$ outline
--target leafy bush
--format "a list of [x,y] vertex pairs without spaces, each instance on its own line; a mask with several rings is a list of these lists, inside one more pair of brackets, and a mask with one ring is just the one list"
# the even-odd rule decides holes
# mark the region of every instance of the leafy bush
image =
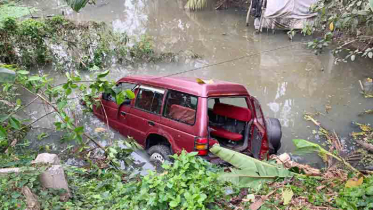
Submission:
[[110,65],[114,62],[121,63],[131,63],[137,61],[157,61],[163,58],[162,54],[158,55],[154,51],[150,37],[146,36],[140,37],[139,41],[132,41],[131,46],[129,43],[130,38],[124,33],[116,33],[105,23],[88,22],[79,24],[60,16],[47,19],[30,20],[18,21],[13,18],[8,18],[1,22],[0,29],[0,62],[10,64],[18,64],[28,68],[39,65],[52,64],[57,69],[64,70],[71,67],[86,70],[96,70]]
[[[180,156],[176,155],[172,156],[175,160],[172,165],[168,164],[163,165],[164,171],[160,174],[150,170],[147,176],[135,175],[112,168],[101,169],[96,166],[89,169],[80,168],[69,166],[65,167],[65,172],[67,176],[72,197],[66,202],[60,202],[59,197],[65,191],[61,190],[50,190],[42,189],[38,181],[37,177],[43,169],[18,175],[14,174],[10,176],[0,176],[0,201],[5,209],[16,209],[25,207],[25,198],[21,192],[22,187],[27,185],[38,198],[41,207],[45,209],[127,209],[135,210],[140,209],[186,209],[225,209],[220,204],[225,202],[225,184],[217,180],[217,175],[218,169],[206,161],[196,156],[196,153],[187,153],[184,151]],[[117,156],[121,151],[117,150]]]
[[165,171],[161,174],[151,171],[137,183],[132,183],[118,187],[119,192],[124,193],[122,198],[115,207],[131,209],[204,209],[216,206],[215,202],[219,200],[223,200],[224,194],[224,183],[218,181],[217,171],[213,168],[211,164],[204,160],[196,157],[196,153],[186,153],[184,150],[181,155],[173,155],[175,162],[171,165],[165,164],[162,166]]
[[339,196],[337,197],[336,202],[339,208],[351,210],[360,209],[368,210],[373,209],[373,176],[372,176],[365,178],[363,183],[361,185],[352,187],[348,187],[344,188],[339,192]]
[[358,56],[373,59],[373,45],[371,44],[373,39],[372,35],[373,33],[373,0],[348,0],[344,1],[328,0],[320,0],[310,9],[314,12],[318,13],[318,15],[314,21],[313,26],[305,25],[302,31],[302,33],[309,35],[314,32],[323,33],[323,37],[308,43],[308,47],[313,48],[318,54],[333,41],[337,42],[339,46],[335,47],[332,52],[336,55],[344,51],[347,55],[343,58],[336,58],[336,61],[340,61],[347,62],[347,60],[355,61],[357,55]]

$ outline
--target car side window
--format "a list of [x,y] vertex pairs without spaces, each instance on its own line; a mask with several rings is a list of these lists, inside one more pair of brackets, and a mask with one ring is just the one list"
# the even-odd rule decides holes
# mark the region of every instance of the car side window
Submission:
[[191,125],[195,124],[196,113],[198,102],[198,98],[195,96],[175,91],[169,90],[167,96],[166,101],[164,109],[163,116],[171,119]]
[[[122,83],[117,84],[116,88],[115,86],[115,91],[118,92],[129,89],[132,90],[136,85],[137,84],[129,83],[122,82]],[[109,101],[116,102],[115,96],[114,98],[110,93],[103,93],[102,95],[102,99]],[[125,100],[129,100],[131,99],[127,99]]]
[[156,88],[141,86],[138,90],[136,101],[135,103],[135,107],[145,111],[157,114],[160,114],[161,109],[163,100],[164,92],[164,90]]

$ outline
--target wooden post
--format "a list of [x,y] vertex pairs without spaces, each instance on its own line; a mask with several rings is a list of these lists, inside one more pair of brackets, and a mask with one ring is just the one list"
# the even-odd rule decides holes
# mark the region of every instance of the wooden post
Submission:
[[246,26],[249,26],[251,24],[249,22],[250,16],[252,5],[252,0],[251,0],[249,8],[247,13],[246,20]]

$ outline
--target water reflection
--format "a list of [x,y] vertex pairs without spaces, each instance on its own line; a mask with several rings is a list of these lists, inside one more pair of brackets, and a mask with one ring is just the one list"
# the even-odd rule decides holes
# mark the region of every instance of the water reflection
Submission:
[[[319,56],[315,55],[301,43],[307,41],[306,37],[298,36],[290,43],[285,32],[256,34],[253,28],[245,26],[245,12],[233,9],[222,11],[211,9],[199,12],[188,12],[183,9],[184,1],[178,0],[147,0],[143,1],[125,0],[112,0],[108,1],[97,1],[97,5],[84,8],[79,14],[73,13],[67,17],[80,21],[93,20],[106,22],[112,25],[114,29],[121,32],[125,31],[132,36],[148,34],[154,38],[154,43],[158,51],[167,51],[178,52],[182,50],[191,50],[195,53],[202,55],[203,59],[177,63],[144,64],[133,66],[116,66],[112,68],[111,78],[116,79],[129,74],[167,75],[186,70],[247,55],[256,54],[247,58],[183,74],[181,76],[201,77],[209,79],[219,79],[244,84],[252,95],[256,96],[262,104],[265,115],[272,117],[278,117],[283,125],[283,143],[282,151],[290,151],[294,149],[291,140],[295,138],[308,138],[314,141],[319,141],[310,133],[314,126],[302,118],[305,112],[322,113],[319,117],[320,121],[329,129],[334,129],[343,138],[348,138],[348,134],[354,129],[350,125],[351,121],[373,122],[372,116],[357,117],[362,110],[371,108],[371,102],[363,98],[359,92],[358,80],[367,77],[372,74],[372,61],[363,60],[335,65],[333,55],[327,52]],[[57,12],[56,5],[61,5],[60,0],[48,1],[41,12],[45,14]],[[260,52],[283,46],[290,46],[289,48],[265,53]],[[332,107],[328,114],[325,110],[326,105]],[[59,10],[66,10],[65,6]],[[55,9],[45,9],[50,7]]]

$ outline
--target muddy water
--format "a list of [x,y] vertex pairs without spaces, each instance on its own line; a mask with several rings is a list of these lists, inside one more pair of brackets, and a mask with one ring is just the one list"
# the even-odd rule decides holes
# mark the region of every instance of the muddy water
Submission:
[[[361,95],[358,81],[373,75],[373,66],[371,61],[360,59],[354,62],[334,64],[334,57],[328,52],[318,56],[315,55],[302,44],[308,39],[298,35],[291,43],[288,39],[286,33],[279,31],[274,34],[265,31],[261,34],[256,34],[254,28],[245,26],[245,12],[233,9],[218,11],[212,9],[191,13],[183,9],[185,2],[178,0],[115,0],[97,1],[97,5],[84,8],[78,15],[63,5],[63,1],[50,1],[35,1],[29,3],[42,9],[38,15],[59,14],[62,10],[69,18],[79,21],[93,20],[98,21],[104,21],[112,25],[115,31],[126,31],[130,36],[135,36],[148,34],[154,37],[154,44],[159,51],[166,51],[178,52],[182,50],[188,50],[203,56],[201,59],[169,64],[144,64],[137,66],[114,66],[110,76],[114,79],[131,74],[167,75],[247,55],[247,58],[186,73],[179,75],[229,81],[244,84],[252,95],[256,96],[261,103],[266,116],[279,118],[283,127],[283,135],[282,152],[290,152],[294,150],[291,140],[295,138],[303,138],[318,142],[322,141],[311,132],[316,127],[310,122],[303,120],[304,113],[321,113],[317,118],[328,129],[334,130],[338,133],[348,149],[354,147],[348,142],[350,132],[355,128],[351,125],[352,121],[367,123],[373,121],[372,116],[357,117],[358,113],[366,109],[372,108],[372,100],[364,99]],[[90,117],[90,122],[96,123],[96,118]],[[331,106],[330,110],[326,112],[326,106]],[[275,50],[285,46],[289,48]]]

